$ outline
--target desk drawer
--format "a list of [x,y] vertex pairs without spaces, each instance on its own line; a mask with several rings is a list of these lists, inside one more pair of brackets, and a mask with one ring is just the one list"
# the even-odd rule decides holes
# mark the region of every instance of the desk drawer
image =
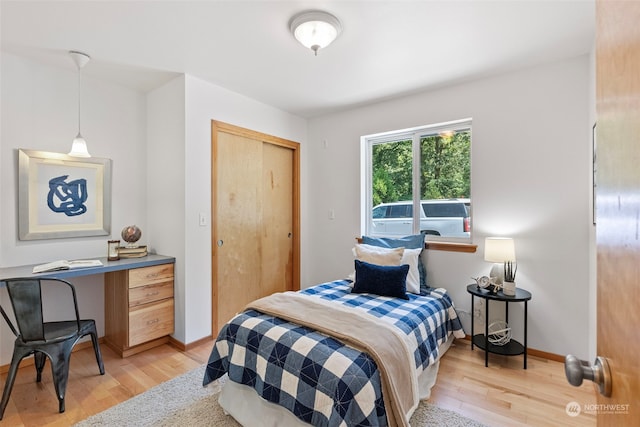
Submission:
[[169,298],[173,298],[174,294],[174,287],[173,280],[168,280],[170,281],[149,285],[136,287],[129,290],[129,307],[133,307]]
[[133,269],[129,270],[129,288],[133,288],[166,281],[174,279],[174,264],[163,264],[154,266]]
[[129,323],[130,327],[129,334],[129,346],[133,346],[161,337],[174,333],[174,300],[170,299],[157,303],[144,305],[137,309],[132,309],[129,314]]

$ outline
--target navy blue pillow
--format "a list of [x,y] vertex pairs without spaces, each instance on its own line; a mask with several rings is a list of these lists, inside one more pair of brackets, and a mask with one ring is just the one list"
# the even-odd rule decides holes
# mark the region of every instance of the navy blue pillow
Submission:
[[[376,238],[368,236],[362,236],[362,243],[375,246],[387,248],[394,248],[403,247],[409,249],[413,249],[420,248],[424,250],[425,246],[425,233],[414,235],[398,238]],[[420,277],[420,290],[423,295],[427,293],[429,288],[427,284],[427,276],[425,267],[421,259],[418,265],[418,269]]]
[[372,264],[355,259],[355,282],[351,291],[353,293],[368,293],[385,296],[400,298],[407,300],[410,298],[406,295],[406,279],[409,269],[409,265],[391,266],[383,266]]

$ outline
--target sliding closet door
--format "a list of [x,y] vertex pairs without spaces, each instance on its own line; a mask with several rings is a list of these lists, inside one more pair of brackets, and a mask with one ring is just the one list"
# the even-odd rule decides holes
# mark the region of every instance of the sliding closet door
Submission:
[[289,148],[263,142],[263,160],[262,195],[265,201],[262,211],[262,248],[263,254],[261,258],[262,282],[261,295],[266,295],[287,290],[293,290],[293,212],[291,208],[294,204],[293,195],[293,151]]
[[275,292],[299,289],[299,214],[298,199],[299,163],[298,144],[238,127],[214,121],[212,125],[213,180],[212,209],[213,214],[212,283],[213,334],[217,333],[222,325],[252,301]]
[[261,249],[260,245],[262,229],[261,196],[261,186],[256,185],[261,181],[262,175],[261,162],[262,142],[243,137],[221,132],[218,134],[217,155],[217,172],[218,182],[213,222],[217,231],[213,245],[217,256],[213,258],[217,263],[217,277],[212,277],[218,292],[217,315],[220,326],[239,311],[243,305],[261,296]]

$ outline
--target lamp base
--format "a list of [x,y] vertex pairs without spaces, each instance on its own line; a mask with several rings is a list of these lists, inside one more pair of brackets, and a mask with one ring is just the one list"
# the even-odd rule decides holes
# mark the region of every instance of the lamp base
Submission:
[[490,276],[493,280],[494,278],[493,283],[500,285],[503,283],[504,279],[504,268],[503,264],[499,263],[494,263],[491,269],[489,277]]

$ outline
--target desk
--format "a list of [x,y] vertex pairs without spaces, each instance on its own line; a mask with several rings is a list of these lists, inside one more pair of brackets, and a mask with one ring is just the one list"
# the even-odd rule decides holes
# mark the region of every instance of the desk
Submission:
[[[171,263],[175,263],[175,258],[162,255],[149,254],[145,257],[137,258],[125,258],[115,261],[108,261],[106,257],[100,258],[90,258],[100,260],[104,266],[98,267],[82,268],[70,270],[63,270],[34,274],[32,273],[33,267],[39,264],[0,268],[0,281],[5,279],[19,277],[51,277],[65,279],[111,272]],[[0,286],[4,286],[1,282]]]
[[115,261],[108,261],[106,257],[98,258],[104,266],[55,271],[33,274],[32,269],[37,264],[12,267],[0,268],[0,287],[5,287],[1,280],[10,278],[23,277],[55,278],[64,279],[100,274],[104,274],[105,343],[116,351],[122,358],[167,342],[174,331],[174,270],[175,258],[162,255],[151,254],[140,258],[125,258]]

